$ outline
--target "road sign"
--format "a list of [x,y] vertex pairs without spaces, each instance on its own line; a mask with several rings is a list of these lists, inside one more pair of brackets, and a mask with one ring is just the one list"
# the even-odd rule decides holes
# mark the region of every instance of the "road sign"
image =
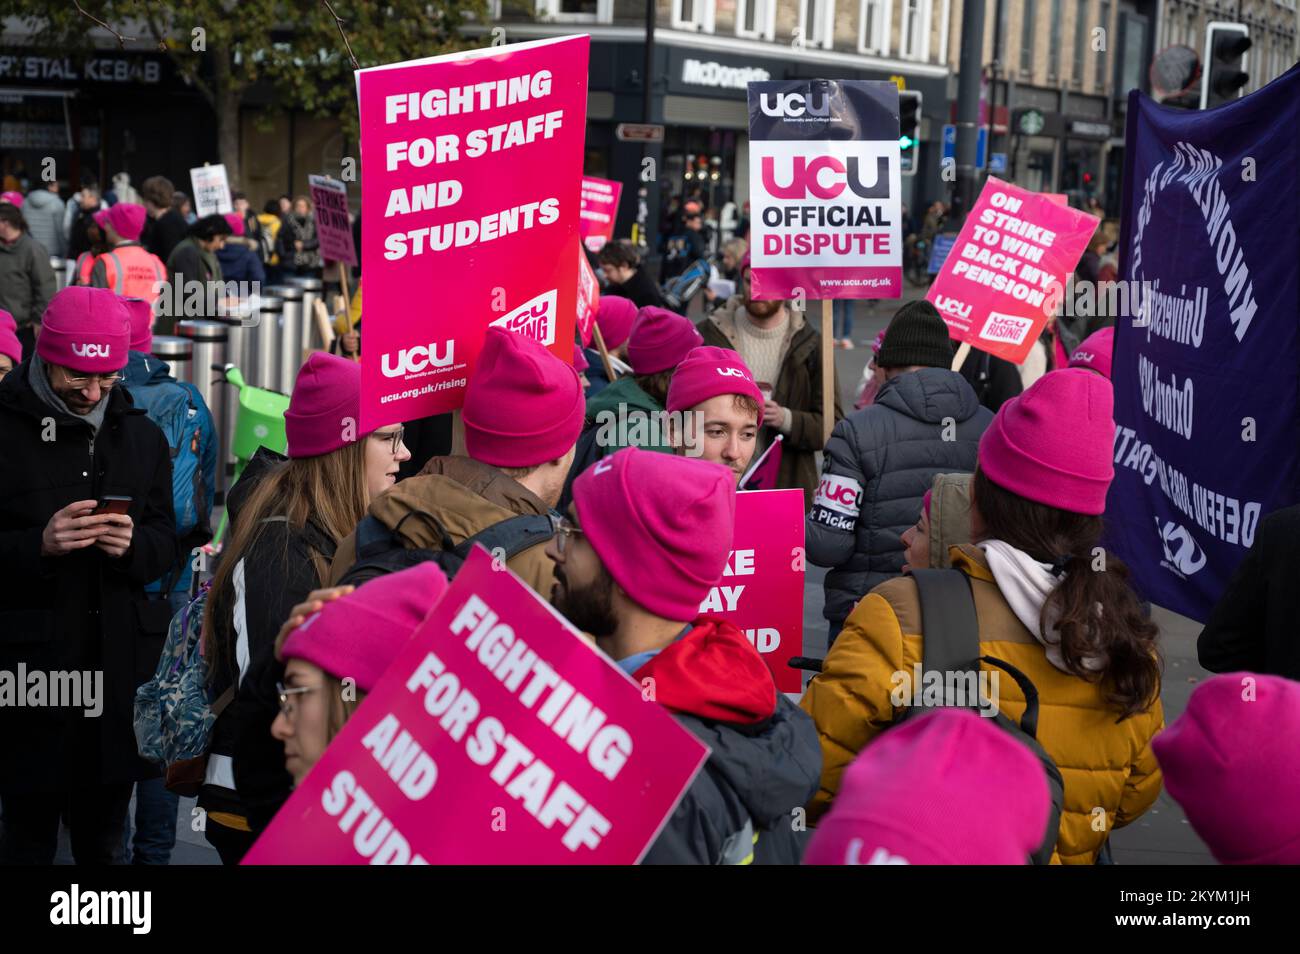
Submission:
[[616,126],[616,136],[619,141],[661,142],[664,138],[664,126],[656,124],[637,124],[621,123]]
[[[956,125],[946,123],[943,127],[943,159],[955,161],[956,149]],[[981,169],[985,167],[987,155],[988,133],[987,127],[980,126],[978,131],[976,167]]]
[[990,173],[1005,173],[1007,169],[1007,153],[995,152],[990,155],[989,170]]

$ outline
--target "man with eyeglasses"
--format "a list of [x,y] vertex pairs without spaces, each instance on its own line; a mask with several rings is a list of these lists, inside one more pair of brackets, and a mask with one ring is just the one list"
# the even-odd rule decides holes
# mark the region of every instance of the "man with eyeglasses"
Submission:
[[61,816],[69,824],[73,856],[79,864],[110,864],[121,856],[126,810],[133,782],[157,775],[157,768],[138,758],[132,723],[134,693],[157,666],[170,612],[165,602],[153,613],[143,589],[177,561],[169,456],[163,435],[118,385],[127,359],[130,326],[120,299],[108,290],[73,286],[56,294],[44,312],[35,354],[0,382],[0,444],[6,452],[0,472],[0,678],[8,678],[22,700],[0,696],[0,863],[52,864]]

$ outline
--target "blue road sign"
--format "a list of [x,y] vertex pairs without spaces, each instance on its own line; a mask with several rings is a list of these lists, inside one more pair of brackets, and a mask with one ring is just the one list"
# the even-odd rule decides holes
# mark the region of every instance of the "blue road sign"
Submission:
[[993,153],[990,158],[989,169],[989,173],[1005,173],[1007,170],[1007,153]]
[[[955,161],[956,147],[956,125],[946,123],[943,127],[943,136],[942,140],[943,150],[943,160],[951,159]],[[977,168],[984,168],[987,156],[987,127],[979,127],[977,143]]]

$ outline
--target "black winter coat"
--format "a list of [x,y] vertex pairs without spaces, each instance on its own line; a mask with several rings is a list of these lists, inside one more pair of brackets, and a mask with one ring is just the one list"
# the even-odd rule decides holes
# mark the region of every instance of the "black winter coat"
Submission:
[[[925,368],[887,380],[873,404],[836,423],[823,461],[822,478],[806,527],[807,557],[813,564],[832,568],[825,580],[825,618],[833,624],[842,623],[859,599],[881,583],[901,573],[905,557],[901,534],[919,519],[923,496],[939,473],[974,471],[980,438],[994,415],[979,403],[970,385],[956,372],[942,368]],[[949,419],[953,426],[950,434],[944,434]]]
[[752,852],[754,864],[798,864],[807,840],[796,831],[794,809],[807,805],[818,788],[821,771],[821,748],[813,720],[781,694],[773,717],[761,725],[740,727],[683,714],[674,716],[711,749],[710,756],[641,863],[646,864],[738,864]]
[[1300,588],[1295,585],[1300,566],[1300,506],[1291,506],[1268,515],[1260,523],[1253,546],[1232,577],[1197,642],[1200,665],[1213,672],[1249,671],[1300,680],[1300,638],[1295,625],[1300,616]]
[[[21,663],[29,673],[102,671],[101,715],[87,718],[81,708],[0,706],[0,791],[42,792],[138,780],[156,775],[156,769],[138,757],[133,727],[135,689],[150,679],[157,665],[171,612],[166,602],[147,601],[143,588],[179,562],[174,522],[170,457],[163,433],[131,400],[124,386],[110,391],[104,422],[94,440],[88,422],[53,410],[40,399],[29,384],[30,361],[0,381],[0,446],[5,451],[0,473],[0,672],[15,673]],[[72,502],[98,498],[104,494],[132,496],[133,543],[125,558],[112,558],[94,545],[61,557],[41,557],[41,536],[52,514]]]

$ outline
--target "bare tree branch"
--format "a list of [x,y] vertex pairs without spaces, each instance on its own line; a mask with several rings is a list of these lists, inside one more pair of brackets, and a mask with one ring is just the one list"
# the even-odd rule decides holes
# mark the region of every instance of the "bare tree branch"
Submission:
[[108,23],[98,19],[90,14],[82,8],[78,0],[73,0],[74,5],[79,13],[101,27],[114,35],[119,43],[120,48],[125,49],[125,44],[127,40],[135,41],[138,38],[130,37],[125,37],[112,28]]
[[163,32],[154,17],[153,11],[146,7],[145,18],[154,38],[158,43],[159,50],[167,54],[169,58],[181,73],[198,88],[200,92],[214,109],[217,104],[215,92],[207,83],[202,80],[193,64],[197,62],[191,57],[182,58],[168,46],[163,37]]
[[361,68],[357,59],[350,45],[349,39],[343,29],[343,21],[336,13],[329,0],[321,0],[335,21],[339,32],[345,44],[354,69],[360,70]]

